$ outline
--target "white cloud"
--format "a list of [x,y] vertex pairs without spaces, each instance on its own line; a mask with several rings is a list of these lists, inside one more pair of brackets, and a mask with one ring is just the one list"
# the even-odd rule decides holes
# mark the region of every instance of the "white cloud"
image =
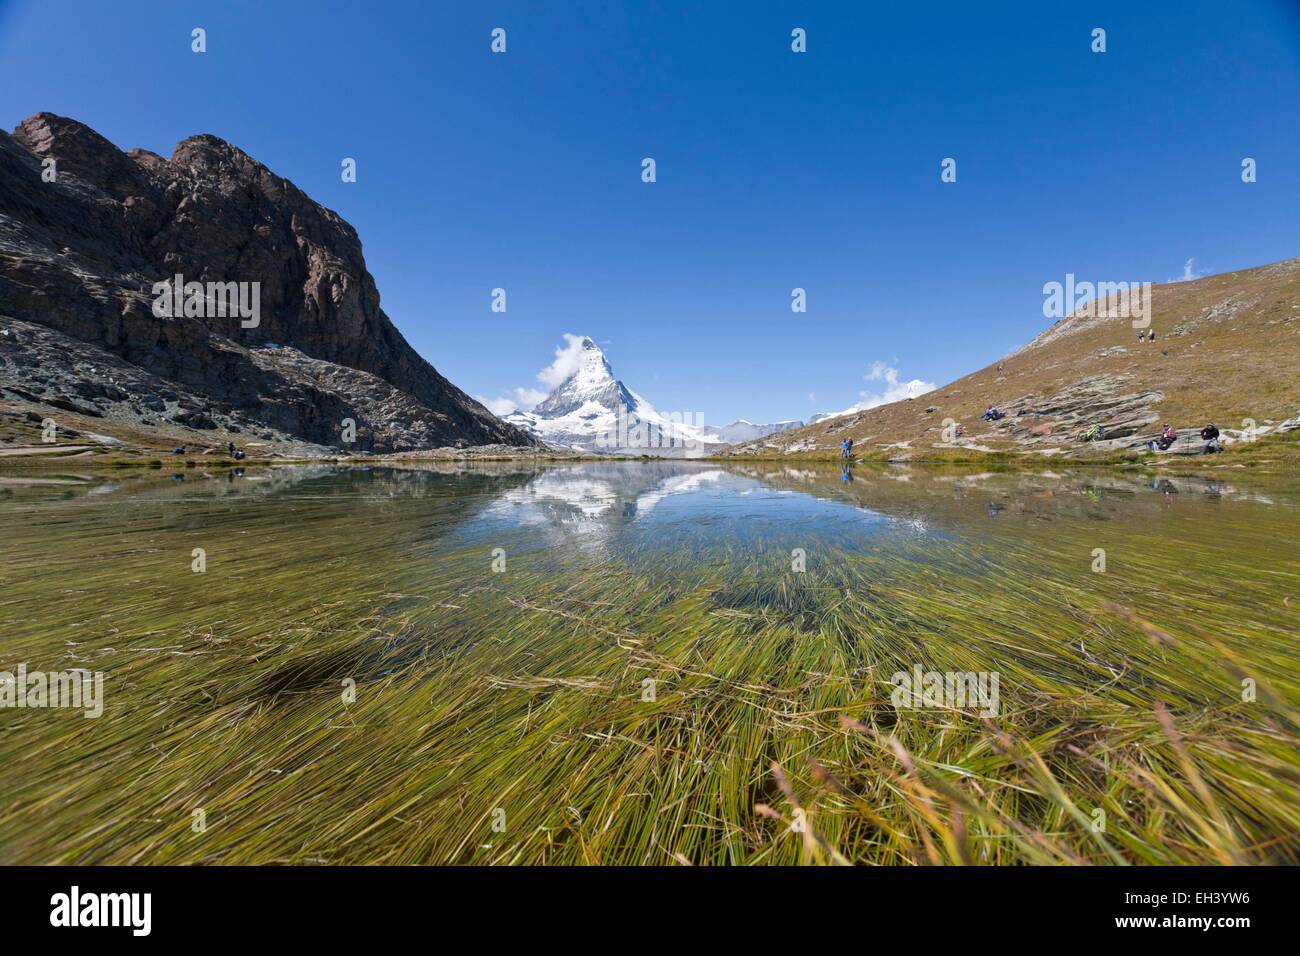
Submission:
[[530,409],[545,399],[550,393],[545,390],[526,388],[515,388],[511,390],[513,397],[505,397],[489,398],[480,395],[475,398],[496,415],[501,416],[509,414],[521,408]]
[[505,397],[492,399],[479,395],[474,398],[491,411],[494,415],[501,416],[507,415],[517,410],[518,406],[515,402]]
[[860,411],[902,400],[917,397],[936,388],[935,383],[914,379],[904,382],[900,380],[898,369],[893,367],[882,361],[874,361],[870,370],[864,377],[868,381],[883,382],[885,387],[881,392],[859,391],[859,397],[863,400],[855,406],[855,410]]
[[1191,281],[1208,274],[1208,271],[1196,271],[1194,268],[1194,258],[1190,258],[1185,261],[1183,273],[1180,277],[1171,277],[1168,281],[1172,283],[1179,282]]
[[536,374],[537,380],[547,386],[547,392],[543,393],[539,401],[561,384],[578,368],[581,361],[583,337],[567,333],[563,333],[566,344],[556,348],[554,362]]
[[529,408],[542,402],[550,393],[546,390],[526,388],[514,388],[513,390],[515,397],[520,405]]
[[868,381],[884,382],[884,389],[879,392],[864,390],[859,392],[859,396],[862,400],[846,409],[814,416],[814,420],[860,412],[904,399],[917,397],[935,389],[936,384],[918,379],[901,381],[898,369],[882,361],[874,361],[864,379]]
[[541,402],[572,373],[577,370],[581,360],[583,337],[565,332],[563,336],[565,344],[556,348],[553,362],[538,372],[536,378],[545,388],[516,387],[510,390],[513,397],[500,397],[492,399],[477,395],[477,399],[498,416],[507,415],[521,408],[529,410]]

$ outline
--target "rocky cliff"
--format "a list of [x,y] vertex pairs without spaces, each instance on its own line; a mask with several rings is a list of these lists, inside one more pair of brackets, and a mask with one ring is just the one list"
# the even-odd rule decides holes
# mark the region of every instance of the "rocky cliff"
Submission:
[[[125,154],[84,124],[42,112],[24,121],[11,136],[0,132],[0,384],[11,398],[69,406],[77,411],[151,427],[248,433],[366,451],[398,451],[441,446],[536,445],[535,438],[502,421],[445,379],[412,349],[383,311],[353,227],[231,144],[206,134],[185,139],[167,159],[139,148]],[[203,285],[208,294],[195,308],[160,317],[154,285],[177,276]],[[257,322],[220,308],[228,282],[256,292]],[[356,440],[346,443],[346,419],[355,422]]]

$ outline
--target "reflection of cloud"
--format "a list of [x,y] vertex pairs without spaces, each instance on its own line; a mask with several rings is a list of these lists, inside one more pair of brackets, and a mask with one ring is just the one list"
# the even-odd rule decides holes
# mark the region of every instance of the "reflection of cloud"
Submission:
[[707,484],[715,483],[724,477],[725,473],[721,468],[680,476],[666,480],[659,488],[641,495],[636,502],[636,507],[639,514],[645,514],[666,497],[698,491]]
[[618,497],[609,483],[604,481],[568,476],[561,478],[551,475],[544,475],[522,488],[514,489],[503,496],[503,500],[515,504],[536,504],[548,502],[561,503],[588,517],[595,517],[612,509]]
[[590,463],[548,470],[524,486],[510,490],[491,506],[492,511],[526,524],[550,524],[569,532],[600,534],[647,513],[667,497],[692,493],[721,479],[727,474],[720,468],[702,468],[685,464],[647,464]]

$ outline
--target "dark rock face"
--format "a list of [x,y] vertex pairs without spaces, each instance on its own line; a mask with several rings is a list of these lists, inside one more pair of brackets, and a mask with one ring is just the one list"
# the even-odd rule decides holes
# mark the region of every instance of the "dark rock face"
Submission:
[[[414,351],[380,308],[378,291],[364,264],[359,237],[348,223],[238,149],[210,135],[194,136],[178,144],[169,160],[140,149],[125,154],[91,129],[72,120],[41,112],[23,122],[10,137],[0,131],[0,317],[45,327],[69,339],[68,350],[90,349],[84,362],[66,362],[67,368],[92,368],[94,356],[114,355],[144,373],[119,400],[106,380],[58,381],[63,392],[101,391],[98,402],[124,401],[174,412],[170,419],[188,427],[262,426],[322,445],[339,445],[343,418],[356,420],[359,450],[398,451],[449,445],[536,445],[534,438],[497,418],[446,380]],[[245,329],[237,315],[155,316],[153,286],[180,273],[187,282],[259,283],[260,322]],[[5,368],[4,382],[26,387],[20,372],[31,360],[18,354]],[[55,182],[43,181],[46,159],[55,159]]]

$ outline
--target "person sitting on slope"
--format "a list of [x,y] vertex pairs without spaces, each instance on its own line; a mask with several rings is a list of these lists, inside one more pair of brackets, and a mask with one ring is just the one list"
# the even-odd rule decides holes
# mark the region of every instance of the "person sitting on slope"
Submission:
[[1210,454],[1221,451],[1221,446],[1219,440],[1219,431],[1213,423],[1208,423],[1200,432],[1200,436],[1205,443],[1204,449],[1205,453]]
[[1177,438],[1177,433],[1171,424],[1165,423],[1162,428],[1162,432],[1159,438],[1149,443],[1149,447],[1154,451],[1166,451],[1173,445]]

